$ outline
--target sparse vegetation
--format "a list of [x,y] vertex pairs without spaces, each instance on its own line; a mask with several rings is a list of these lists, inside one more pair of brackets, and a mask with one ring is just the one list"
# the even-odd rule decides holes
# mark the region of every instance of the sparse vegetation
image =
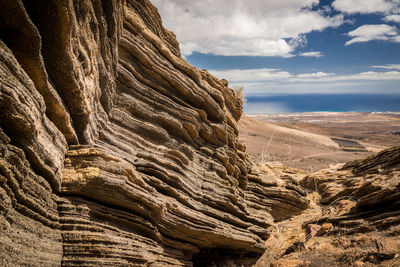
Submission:
[[246,101],[243,91],[244,87],[242,86],[234,86],[233,89],[235,95],[243,104],[247,102]]
[[268,157],[268,153],[267,152],[271,142],[276,132],[276,129],[275,129],[268,142],[266,146],[264,144],[263,150],[261,154],[261,165],[264,165],[267,161]]

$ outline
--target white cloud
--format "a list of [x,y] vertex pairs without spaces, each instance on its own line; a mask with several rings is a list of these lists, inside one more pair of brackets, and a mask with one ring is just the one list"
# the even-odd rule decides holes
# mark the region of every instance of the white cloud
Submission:
[[383,13],[388,13],[397,12],[399,8],[399,1],[395,0],[336,0],[331,4],[336,10],[350,14],[355,13],[374,13],[378,12]]
[[181,42],[181,51],[183,55],[189,55],[193,52],[208,53],[227,56],[234,56],[238,55],[243,56],[256,56],[260,55],[265,56],[271,56],[292,57],[291,52],[295,48],[283,39],[275,40],[268,40],[260,38],[252,39],[235,39],[228,37],[223,39],[206,42],[196,40],[185,42]]
[[330,76],[335,75],[331,73],[319,72],[314,72],[316,73],[311,73],[299,74],[295,76],[298,78],[318,78]]
[[400,15],[389,15],[385,17],[384,20],[389,22],[393,22],[400,23]]
[[220,78],[226,78],[230,82],[230,86],[244,86],[245,94],[258,93],[274,93],[278,94],[287,93],[379,93],[399,93],[400,71],[389,71],[379,72],[371,71],[346,75],[339,75],[332,73],[319,72],[298,74],[296,75],[280,69],[254,69],[242,70],[234,69],[236,70],[209,71]]
[[305,41],[304,34],[315,30],[320,31],[328,27],[335,27],[344,23],[344,15],[327,16],[323,11],[310,10],[313,6],[318,4],[319,0],[252,0],[251,2],[240,0],[205,0],[201,1],[179,0],[153,0],[154,5],[159,9],[165,26],[176,33],[183,55],[189,55],[194,52],[208,53],[220,55],[273,56],[290,57],[298,46],[304,45]]
[[299,54],[300,56],[307,57],[321,57],[324,55],[319,51],[313,51],[309,52],[306,52]]
[[383,40],[395,42],[400,42],[400,37],[396,27],[385,24],[381,24],[377,25],[366,24],[361,26],[354,30],[348,33],[348,35],[353,38],[345,43],[346,46],[354,43],[363,42],[367,42],[373,40]]
[[400,72],[398,71],[379,72],[371,71],[367,71],[369,72],[364,72],[359,74],[351,75],[347,75],[348,79],[355,80],[359,79],[360,80],[400,80]]
[[396,80],[400,80],[400,72],[396,71],[380,72],[369,71],[355,74],[343,75],[327,74],[329,75],[313,76],[307,77],[303,75],[297,75],[296,78],[291,79],[291,81],[296,82],[326,82],[349,81],[379,81]]
[[[400,80],[400,71],[393,71],[379,72],[371,71],[346,75],[339,75],[332,73],[319,72],[299,74],[295,75],[283,70],[277,69],[272,69],[262,68],[260,69],[247,69],[243,70],[239,69],[219,70],[210,70],[209,72],[221,79],[226,79],[234,85],[240,84],[243,85],[258,85],[265,84],[265,85],[273,83],[277,84],[298,83],[313,83],[318,82],[329,83],[349,81],[395,81]],[[394,65],[395,67],[399,67],[398,65]]]
[[219,70],[209,70],[210,73],[217,77],[226,79],[230,82],[234,83],[241,82],[246,82],[266,81],[270,80],[272,81],[285,79],[293,77],[289,72],[277,69],[263,68],[259,69],[247,69],[243,70],[239,69]]
[[380,65],[372,66],[372,68],[390,69],[392,70],[395,69],[399,69],[400,71],[400,64],[389,64],[385,65]]

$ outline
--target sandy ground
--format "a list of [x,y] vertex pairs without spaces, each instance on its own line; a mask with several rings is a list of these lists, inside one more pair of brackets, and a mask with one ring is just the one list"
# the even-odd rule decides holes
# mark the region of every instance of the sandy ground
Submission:
[[[332,165],[366,157],[385,148],[400,144],[400,114],[362,113],[332,113],[323,112],[319,113],[278,114],[264,115],[255,115],[243,116],[239,123],[240,138],[244,141],[247,147],[247,152],[255,162],[278,161],[288,166],[315,171]],[[336,142],[332,142],[331,138],[341,138],[354,141],[366,147],[366,151],[343,151]]]

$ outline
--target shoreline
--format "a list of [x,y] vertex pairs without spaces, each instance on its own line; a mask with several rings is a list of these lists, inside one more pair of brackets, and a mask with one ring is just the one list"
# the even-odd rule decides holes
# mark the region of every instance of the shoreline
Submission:
[[250,95],[245,95],[246,103],[244,106],[244,113],[249,114],[271,114],[294,113],[323,112],[363,112],[367,113],[372,112],[400,112],[400,94],[272,94]]
[[330,115],[351,114],[374,114],[389,115],[393,115],[400,116],[400,112],[394,111],[373,111],[369,112],[363,111],[310,111],[308,112],[299,112],[279,113],[245,113],[244,111],[243,115],[250,117],[263,116],[292,116],[301,115],[303,116],[308,115],[312,116],[313,115]]

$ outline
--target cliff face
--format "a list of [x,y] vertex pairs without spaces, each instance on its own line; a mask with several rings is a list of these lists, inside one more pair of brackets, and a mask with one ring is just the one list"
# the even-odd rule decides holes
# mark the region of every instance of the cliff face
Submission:
[[156,9],[146,0],[31,0],[1,0],[0,18],[1,24],[0,59],[0,261],[1,265],[74,266],[180,265],[207,264],[211,261],[255,259],[265,250],[265,241],[274,222],[291,217],[308,207],[308,203],[296,185],[284,187],[255,172],[248,161],[244,146],[238,139],[236,124],[242,114],[242,104],[225,82],[191,66],[181,58],[174,34],[164,29]]
[[323,170],[313,174],[280,166],[252,166],[247,158],[245,147],[238,139],[237,122],[242,114],[242,104],[224,80],[220,80],[191,66],[181,58],[175,35],[163,28],[157,11],[148,0],[12,0],[0,0],[0,214],[0,266],[164,266],[253,265],[264,266],[274,261],[271,266],[326,265],[380,264],[387,266],[399,265],[399,207],[400,189],[399,170],[400,148],[394,148],[362,161],[347,163],[342,170]]

